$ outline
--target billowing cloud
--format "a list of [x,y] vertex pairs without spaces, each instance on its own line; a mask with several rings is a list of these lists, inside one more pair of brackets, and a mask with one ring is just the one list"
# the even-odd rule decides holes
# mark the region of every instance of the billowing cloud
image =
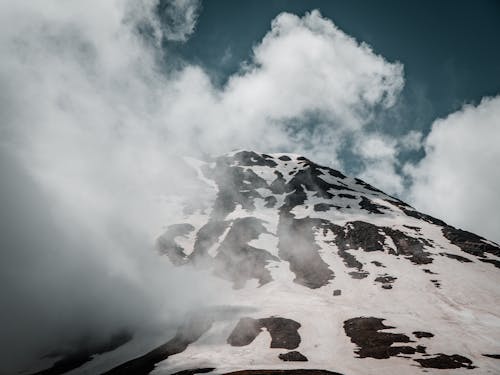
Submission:
[[401,194],[403,190],[403,178],[396,172],[396,167],[398,163],[398,144],[396,140],[390,137],[379,134],[372,134],[369,136],[358,137],[355,147],[356,151],[363,163],[363,169],[359,177],[368,181],[384,191],[391,194]]
[[405,176],[400,172],[401,166],[400,160],[402,152],[419,150],[422,146],[422,133],[415,131],[410,131],[405,135],[400,137],[396,137],[386,134],[374,132],[364,132],[356,134],[354,145],[354,153],[358,156],[362,166],[359,177],[371,183],[389,194],[394,194],[400,196],[406,194],[405,183]]
[[188,38],[194,32],[198,16],[201,6],[200,0],[160,0],[157,7],[163,37],[170,41],[185,42]]
[[500,243],[500,201],[498,197],[500,182],[500,148],[498,144],[500,137],[500,95],[492,98],[484,98],[478,106],[466,105],[460,110],[443,119],[436,120],[425,142],[425,157],[415,166],[407,165],[406,170],[413,179],[410,199],[416,208],[444,219],[455,225],[482,235]]
[[[366,44],[361,44],[338,29],[330,20],[323,18],[318,11],[314,11],[301,18],[285,12],[273,20],[271,29],[253,51],[252,58],[245,65],[242,71],[230,77],[227,84],[220,90],[211,85],[210,80],[200,68],[189,67],[180,72],[172,83],[172,104],[168,109],[168,117],[173,129],[180,137],[197,133],[197,142],[210,151],[212,145],[217,144],[217,148],[255,148],[271,151],[279,149],[300,152],[324,161],[336,160],[337,147],[345,133],[358,130],[369,122],[376,106],[388,107],[393,104],[404,83],[401,64],[392,64],[375,54]],[[303,142],[309,138],[314,142]]]

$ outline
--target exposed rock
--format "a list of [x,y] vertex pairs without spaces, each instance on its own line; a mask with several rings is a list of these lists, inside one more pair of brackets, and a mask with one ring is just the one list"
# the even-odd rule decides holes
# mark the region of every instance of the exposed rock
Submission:
[[435,218],[429,215],[424,214],[419,212],[412,209],[408,209],[409,206],[407,206],[399,205],[399,208],[408,216],[422,220],[423,220],[432,224],[440,226],[446,226],[446,223],[443,221]]
[[394,283],[395,280],[397,280],[397,278],[386,274],[384,275],[376,277],[374,281],[379,283],[388,284]]
[[[339,248],[338,254],[342,259],[345,265],[349,268],[355,268],[361,271],[363,267],[362,263],[359,262],[354,255],[348,252],[343,248]],[[356,274],[356,272],[353,273]]]
[[418,362],[421,366],[425,368],[446,369],[451,369],[464,368],[471,369],[475,368],[471,360],[463,356],[455,354],[449,355],[439,353],[434,357],[430,358],[414,359],[414,361]]
[[346,250],[349,249],[356,250],[360,248],[364,251],[368,252],[377,251],[384,251],[384,235],[379,232],[381,232],[381,228],[373,224],[361,221],[353,221],[347,223],[341,231],[337,230],[336,244]]
[[192,369],[180,371],[173,374],[171,375],[194,375],[204,373],[209,373],[214,371],[216,369],[214,368],[200,368],[198,369]]
[[294,349],[299,346],[301,339],[298,330],[301,324],[293,320],[279,317],[272,317],[263,319],[243,318],[240,320],[226,341],[233,346],[245,346],[250,344],[265,327],[268,330],[272,339],[270,346],[272,348]]
[[[419,358],[413,359],[425,368],[447,369],[464,368],[471,369],[475,368],[471,360],[458,354],[448,355],[442,353],[434,354],[432,358],[427,358],[426,347],[418,344],[415,349],[411,346],[393,346],[394,343],[407,343],[414,342],[409,337],[403,334],[396,333],[380,332],[380,330],[394,328],[394,327],[385,326],[382,322],[384,319],[369,317],[361,317],[348,320],[344,322],[344,328],[346,333],[358,347],[356,351],[360,358],[370,357],[379,359],[388,358],[391,356],[397,356],[405,358],[413,358],[410,356],[419,353],[426,358]],[[413,334],[418,338],[424,337],[429,338],[435,336],[431,333],[422,331],[414,331]]]
[[338,194],[339,197],[349,199],[356,199],[356,196],[349,194],[343,193]]
[[434,337],[434,334],[430,333],[431,332],[419,331],[415,331],[411,333],[418,338],[430,338]]
[[368,272],[364,271],[359,272],[357,271],[353,271],[348,273],[353,279],[362,279],[366,278],[369,274]]
[[[401,209],[409,209],[413,210],[413,207],[412,207],[408,204],[400,200],[393,197],[390,197],[393,199],[388,199],[386,198],[384,199],[385,201],[394,205]],[[416,228],[418,227],[414,227],[412,228]]]
[[287,185],[289,191],[297,190],[297,188],[302,187],[309,191],[315,192],[314,196],[322,198],[329,199],[333,197],[333,194],[327,191],[333,186],[320,178],[321,173],[315,166],[310,166],[299,170],[297,172]]
[[485,239],[473,233],[455,228],[451,226],[447,226],[442,229],[443,235],[453,244],[457,246],[465,252],[478,257],[484,257],[484,253],[488,253],[500,257],[500,248],[498,245],[487,242]]
[[360,208],[366,210],[370,213],[379,214],[383,214],[384,212],[380,210],[384,210],[388,209],[384,206],[373,203],[371,200],[361,195],[361,199],[359,203]]
[[412,342],[409,337],[403,334],[390,333],[386,332],[380,332],[380,330],[395,328],[383,324],[384,319],[372,317],[360,317],[350,319],[344,322],[344,328],[346,335],[350,337],[351,341],[359,347],[356,351],[360,358],[369,357],[379,359],[387,358],[401,354],[414,354],[416,349],[409,346],[391,346],[395,343],[407,343]]
[[341,290],[339,289],[337,289],[333,291],[333,296],[340,296],[341,294]]
[[345,265],[349,268],[356,268],[358,271],[348,272],[352,277],[357,279],[366,277],[369,274],[363,270],[363,266],[349,250],[356,250],[360,248],[366,251],[384,251],[384,237],[380,232],[380,228],[372,224],[360,221],[347,222],[343,227],[328,222],[323,224],[324,228],[331,230],[335,234],[335,238],[332,242],[336,244],[338,248],[338,254],[342,259]]
[[483,356],[496,359],[500,359],[500,354],[482,354]]
[[383,193],[381,190],[377,189],[371,185],[358,178],[355,178],[356,184],[363,186],[366,189],[376,192]]
[[303,205],[306,199],[307,199],[307,195],[302,187],[298,186],[297,188],[285,197],[284,204],[280,208],[280,214],[291,215],[290,212],[294,207],[298,206]]
[[273,161],[271,156],[259,154],[255,152],[251,151],[241,151],[230,157],[226,156],[221,157],[216,160],[220,161],[223,160],[230,163],[236,161],[237,164],[243,166],[251,166],[255,165],[273,167],[277,166],[277,163]]
[[440,280],[434,279],[429,280],[438,288],[442,287],[441,286],[440,282],[438,281]]
[[303,362],[308,361],[307,357],[301,354],[300,352],[296,351],[292,351],[287,353],[281,354],[279,354],[279,358],[284,361],[299,361]]
[[333,177],[341,179],[345,179],[346,177],[344,174],[337,170],[327,167],[322,167],[322,169],[326,169],[328,174],[332,176]]
[[396,247],[396,255],[403,255],[412,262],[416,264],[425,264],[432,263],[432,259],[430,253],[423,250],[425,243],[419,239],[412,237],[408,236],[403,232],[392,228],[384,227],[384,231],[387,235],[391,237]]
[[430,274],[435,274],[433,275],[438,274],[434,272],[429,269],[422,269],[425,273]]
[[319,203],[314,205],[314,210],[320,212],[322,212],[329,211],[332,207],[337,209],[341,209],[341,207],[336,205],[323,203]]
[[417,345],[416,348],[416,352],[419,353],[426,353],[426,347],[421,345]]
[[473,261],[469,259],[461,256],[459,255],[448,253],[442,252],[444,253],[440,253],[441,256],[445,256],[451,259],[453,259],[463,263],[470,263]]
[[261,319],[260,320],[262,324],[269,332],[272,338],[270,347],[273,348],[294,349],[298,347],[300,343],[301,339],[298,330],[302,325],[294,320],[277,317],[269,317],[271,318]]

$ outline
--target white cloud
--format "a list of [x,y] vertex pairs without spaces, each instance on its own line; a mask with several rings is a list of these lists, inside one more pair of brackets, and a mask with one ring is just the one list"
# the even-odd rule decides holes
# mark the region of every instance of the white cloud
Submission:
[[397,140],[391,137],[384,135],[375,133],[369,134],[362,133],[357,135],[354,152],[359,155],[360,159],[363,163],[363,170],[358,176],[380,189],[390,194],[401,194],[403,191],[403,178],[397,173],[396,168],[398,161],[397,157],[400,150]]
[[[331,21],[322,17],[318,11],[314,11],[301,18],[288,13],[281,14],[273,20],[271,29],[253,51],[253,55],[243,71],[230,77],[226,86],[219,90],[213,87],[205,73],[197,67],[187,67],[172,81],[166,117],[177,135],[181,137],[187,133],[190,139],[193,131],[197,134],[196,140],[209,152],[219,152],[224,149],[239,148],[256,148],[270,152],[274,150],[293,150],[330,163],[337,155],[336,145],[341,144],[346,132],[352,132],[363,128],[370,120],[376,106],[388,107],[392,105],[403,86],[402,65],[398,63],[392,64],[377,55],[366,45],[360,44],[337,28]],[[313,144],[304,143],[304,139],[314,139]],[[302,124],[298,128],[294,123]]]
[[376,133],[368,131],[355,133],[354,141],[355,139],[353,152],[358,155],[363,167],[358,176],[389,194],[394,194],[401,197],[406,193],[404,176],[399,172],[400,162],[400,155],[402,152],[418,150],[422,147],[422,133],[415,131],[411,131],[404,135],[399,137],[395,137],[387,134]]
[[254,50],[254,58],[249,72],[231,79],[225,92],[227,104],[275,118],[288,118],[300,116],[307,111],[321,110],[334,118],[341,119],[343,126],[358,126],[366,121],[366,109],[377,104],[391,105],[403,85],[402,66],[398,64],[389,64],[382,58],[374,54],[368,46],[359,44],[341,31],[329,20],[322,17],[318,11],[313,11],[302,18],[286,13],[280,15],[273,21],[271,30]]
[[443,119],[435,121],[425,143],[426,157],[415,166],[407,165],[406,170],[413,179],[410,193],[412,202],[416,208],[441,218],[453,225],[461,227],[500,242],[500,201],[499,197],[500,179],[500,96],[483,99],[478,106],[466,105],[460,110]]
[[159,0],[159,10],[163,35],[167,40],[181,42],[185,42],[194,31],[201,6],[200,0]]
[[401,148],[403,150],[418,150],[423,147],[422,142],[422,140],[423,136],[421,132],[413,130],[409,132],[404,136],[398,140]]

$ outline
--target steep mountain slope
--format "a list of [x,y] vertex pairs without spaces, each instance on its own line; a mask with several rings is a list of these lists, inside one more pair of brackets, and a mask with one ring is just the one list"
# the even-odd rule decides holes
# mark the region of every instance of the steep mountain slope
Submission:
[[[115,367],[120,349],[116,350],[114,360],[106,362],[106,374],[275,374],[398,374],[443,373],[441,369],[453,369],[453,374],[498,374],[500,368],[500,246],[474,234],[454,228],[439,220],[416,211],[412,207],[356,178],[350,178],[335,170],[320,166],[300,156],[288,154],[263,154],[241,151],[220,157],[210,162],[190,161],[202,184],[206,184],[209,193],[199,200],[206,205],[186,204],[184,220],[169,227],[158,239],[158,251],[178,267],[191,267],[211,273],[232,286],[227,306],[196,313],[163,345],[144,350],[142,354]],[[73,372],[94,373],[99,367],[91,362]]]

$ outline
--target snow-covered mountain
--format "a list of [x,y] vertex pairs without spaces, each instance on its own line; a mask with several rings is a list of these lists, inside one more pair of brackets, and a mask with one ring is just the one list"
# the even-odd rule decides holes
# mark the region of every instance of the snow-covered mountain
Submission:
[[346,374],[412,374],[429,373],[500,374],[500,248],[497,244],[419,212],[407,204],[358,179],[293,154],[265,154],[239,150],[207,162],[190,161],[207,193],[200,200],[203,204],[186,204],[183,219],[168,228],[157,240],[158,251],[177,267],[190,267],[211,273],[232,287],[227,305],[193,314],[165,344],[144,344],[142,352],[123,359],[126,345],[101,351],[106,353],[76,369],[71,373],[142,374]]

